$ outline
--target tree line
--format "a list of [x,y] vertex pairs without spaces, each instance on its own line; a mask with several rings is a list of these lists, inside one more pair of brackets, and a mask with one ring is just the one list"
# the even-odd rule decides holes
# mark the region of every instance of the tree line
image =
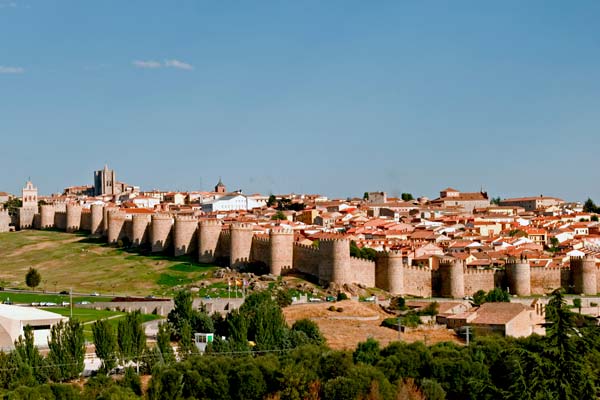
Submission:
[[[160,325],[156,346],[148,350],[139,338],[135,313],[129,314],[117,328],[118,335],[104,322],[96,322],[94,333],[98,355],[103,361],[103,369],[81,387],[62,384],[78,376],[81,345],[78,339],[69,339],[82,328],[77,322],[63,323],[50,340],[65,347],[51,347],[48,357],[42,357],[32,345],[31,331],[18,341],[15,351],[8,354],[0,353],[0,386],[5,390],[4,398],[132,399],[144,396],[148,399],[383,399],[443,400],[448,399],[597,399],[600,382],[600,332],[595,322],[569,310],[561,290],[553,293],[547,308],[546,336],[535,335],[520,339],[486,336],[477,337],[469,346],[453,343],[440,343],[428,346],[422,343],[393,342],[383,348],[376,340],[368,339],[351,351],[335,351],[329,348],[314,322],[302,320],[289,327],[282,317],[280,307],[268,292],[252,294],[243,306],[222,318],[191,307],[191,297],[183,292],[176,297],[177,304],[166,323]],[[106,376],[116,358],[137,361],[141,373],[153,374],[143,395],[136,369],[127,369],[124,377],[116,380]],[[215,333],[217,338],[204,355],[197,354],[190,332],[198,331]],[[172,339],[180,343],[177,358],[171,346]],[[105,337],[114,337],[105,343],[98,342]],[[74,368],[59,371],[61,365]]]

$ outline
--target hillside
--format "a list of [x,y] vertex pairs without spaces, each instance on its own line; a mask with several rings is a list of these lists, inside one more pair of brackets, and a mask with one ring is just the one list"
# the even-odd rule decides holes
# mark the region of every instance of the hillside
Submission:
[[216,267],[203,264],[192,263],[186,258],[174,258],[157,255],[148,256],[110,247],[99,241],[91,240],[85,236],[52,231],[19,231],[21,232],[0,233],[0,286],[19,288],[25,288],[24,277],[30,266],[38,269],[43,278],[38,290],[58,291],[72,289],[76,292],[86,293],[146,295],[151,294],[170,294],[174,287],[200,281],[211,275]]

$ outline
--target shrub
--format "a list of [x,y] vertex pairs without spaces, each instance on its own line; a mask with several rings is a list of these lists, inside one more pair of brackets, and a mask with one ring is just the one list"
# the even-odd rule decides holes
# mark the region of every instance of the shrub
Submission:
[[336,311],[340,313],[344,311],[345,310],[341,307],[338,307]]
[[390,300],[390,304],[389,308],[393,310],[398,310],[402,311],[407,309],[404,298],[400,296],[396,296],[398,297],[394,297]]
[[348,295],[347,297],[346,293],[339,291],[337,297],[337,301],[349,300],[348,299]]
[[328,310],[331,311],[336,311],[337,308],[333,305],[332,305],[328,307]]
[[404,326],[414,328],[418,326],[421,322],[419,315],[415,313],[409,313],[402,317],[401,318],[401,324]]

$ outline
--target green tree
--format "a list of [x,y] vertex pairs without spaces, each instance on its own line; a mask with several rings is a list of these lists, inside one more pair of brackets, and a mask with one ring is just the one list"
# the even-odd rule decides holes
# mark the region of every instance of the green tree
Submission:
[[275,195],[271,194],[268,199],[267,204],[268,207],[271,207],[277,204],[277,201]]
[[122,387],[130,389],[135,395],[140,396],[142,395],[142,387],[140,378],[133,368],[129,367],[125,369],[125,373],[123,379],[119,382]]
[[473,296],[473,301],[474,305],[479,305],[483,304],[486,300],[486,292],[483,290],[478,290]]
[[500,288],[494,288],[487,293],[485,297],[485,301],[488,302],[510,302],[510,296],[508,292]]
[[194,314],[193,307],[193,301],[191,293],[185,290],[180,290],[176,295],[174,299],[174,308],[168,315],[167,319],[173,328],[173,331],[175,338],[181,337],[181,328],[184,323],[191,325]]
[[490,203],[496,205],[500,205],[501,199],[500,197],[495,197],[490,200]]
[[558,238],[554,237],[553,237],[551,238],[550,239],[550,244],[549,251],[554,253],[560,251],[560,244]]
[[585,364],[584,356],[587,350],[580,331],[575,325],[575,315],[566,304],[562,289],[556,289],[552,294],[546,309],[546,345],[543,351],[543,356],[548,360],[546,368],[542,376],[546,375],[546,384],[557,399],[570,399],[593,398],[596,394],[596,388],[590,376],[589,366]]
[[401,199],[404,201],[410,201],[414,200],[414,198],[412,194],[410,193],[402,193],[401,195]]
[[270,218],[273,220],[286,220],[287,218],[284,213],[280,210]]
[[157,348],[160,353],[161,358],[163,363],[168,365],[175,362],[175,356],[171,344],[170,340],[171,336],[170,327],[168,323],[159,323],[158,327],[157,340]]
[[204,309],[199,311],[193,311],[191,325],[193,332],[204,333],[214,333],[215,329],[214,324],[212,319]]
[[440,384],[434,380],[428,379],[423,379],[421,384],[421,388],[423,392],[428,400],[446,400],[446,393]]
[[590,198],[588,198],[585,202],[583,207],[583,211],[585,212],[592,213],[597,213],[600,211],[597,206],[596,206],[594,201]]
[[[14,342],[15,348],[15,355],[25,372],[26,371],[30,371],[31,375],[37,383],[43,383],[47,381],[46,370],[43,368],[44,360],[34,342],[33,328],[29,325],[28,325],[23,328],[24,332],[24,336],[19,336],[18,340]],[[0,364],[5,367],[7,364]]]
[[283,308],[291,305],[293,301],[293,297],[291,291],[287,289],[282,289],[277,291],[276,296],[276,301],[279,307]]
[[8,211],[11,216],[17,215],[18,211],[19,208],[22,207],[22,202],[20,199],[16,198],[12,198],[3,204],[4,209]]
[[41,275],[38,271],[38,270],[32,267],[30,267],[25,277],[25,279],[26,285],[34,290],[40,284],[41,280]]
[[119,319],[117,330],[118,334],[117,339],[118,350],[121,358],[124,362],[133,361],[138,362],[145,353],[146,345],[146,338],[144,329],[142,325],[141,314],[139,310],[126,314],[124,318]]
[[93,339],[95,346],[95,354],[103,361],[99,371],[108,374],[117,364],[117,339],[114,328],[107,319],[96,320],[92,326]]
[[313,321],[309,319],[300,319],[295,322],[292,326],[291,330],[302,332],[306,335],[311,344],[320,345],[325,344],[325,339],[321,333],[319,328],[317,324]]
[[373,365],[379,360],[380,356],[380,351],[379,342],[373,338],[369,338],[364,342],[360,342],[357,347],[353,354],[353,359],[355,363],[361,362],[367,364]]
[[185,358],[189,356],[198,352],[197,348],[194,343],[194,336],[191,325],[187,322],[184,322],[181,328],[181,333],[180,331],[181,337],[179,343],[179,349],[178,354]]
[[369,194],[368,192],[364,192],[363,196],[363,200],[367,201],[368,199],[369,201]]
[[52,379],[56,382],[62,382],[73,379],[79,376],[84,369],[85,341],[83,329],[83,325],[76,319],[71,319],[67,322],[62,321],[52,326],[48,343],[49,350],[48,359]]
[[432,316],[432,317],[437,315],[439,311],[439,303],[434,301],[430,303],[419,312],[419,314],[423,315]]

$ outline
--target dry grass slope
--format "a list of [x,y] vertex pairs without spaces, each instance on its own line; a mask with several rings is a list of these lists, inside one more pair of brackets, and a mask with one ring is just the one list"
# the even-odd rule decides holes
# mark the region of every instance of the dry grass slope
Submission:
[[[391,329],[380,326],[381,322],[390,316],[377,305],[372,303],[363,303],[348,300],[334,303],[318,303],[295,305],[284,308],[284,313],[286,320],[291,326],[298,319],[308,318],[316,322],[331,348],[339,350],[354,350],[358,343],[366,340],[371,337],[379,341],[383,347],[393,341],[399,340],[399,333]],[[456,335],[451,331],[444,329],[433,329],[425,327],[414,331],[401,334],[400,339],[405,342],[426,341],[429,344],[448,341],[460,342]],[[343,312],[331,311],[327,309],[332,305],[343,308]]]

